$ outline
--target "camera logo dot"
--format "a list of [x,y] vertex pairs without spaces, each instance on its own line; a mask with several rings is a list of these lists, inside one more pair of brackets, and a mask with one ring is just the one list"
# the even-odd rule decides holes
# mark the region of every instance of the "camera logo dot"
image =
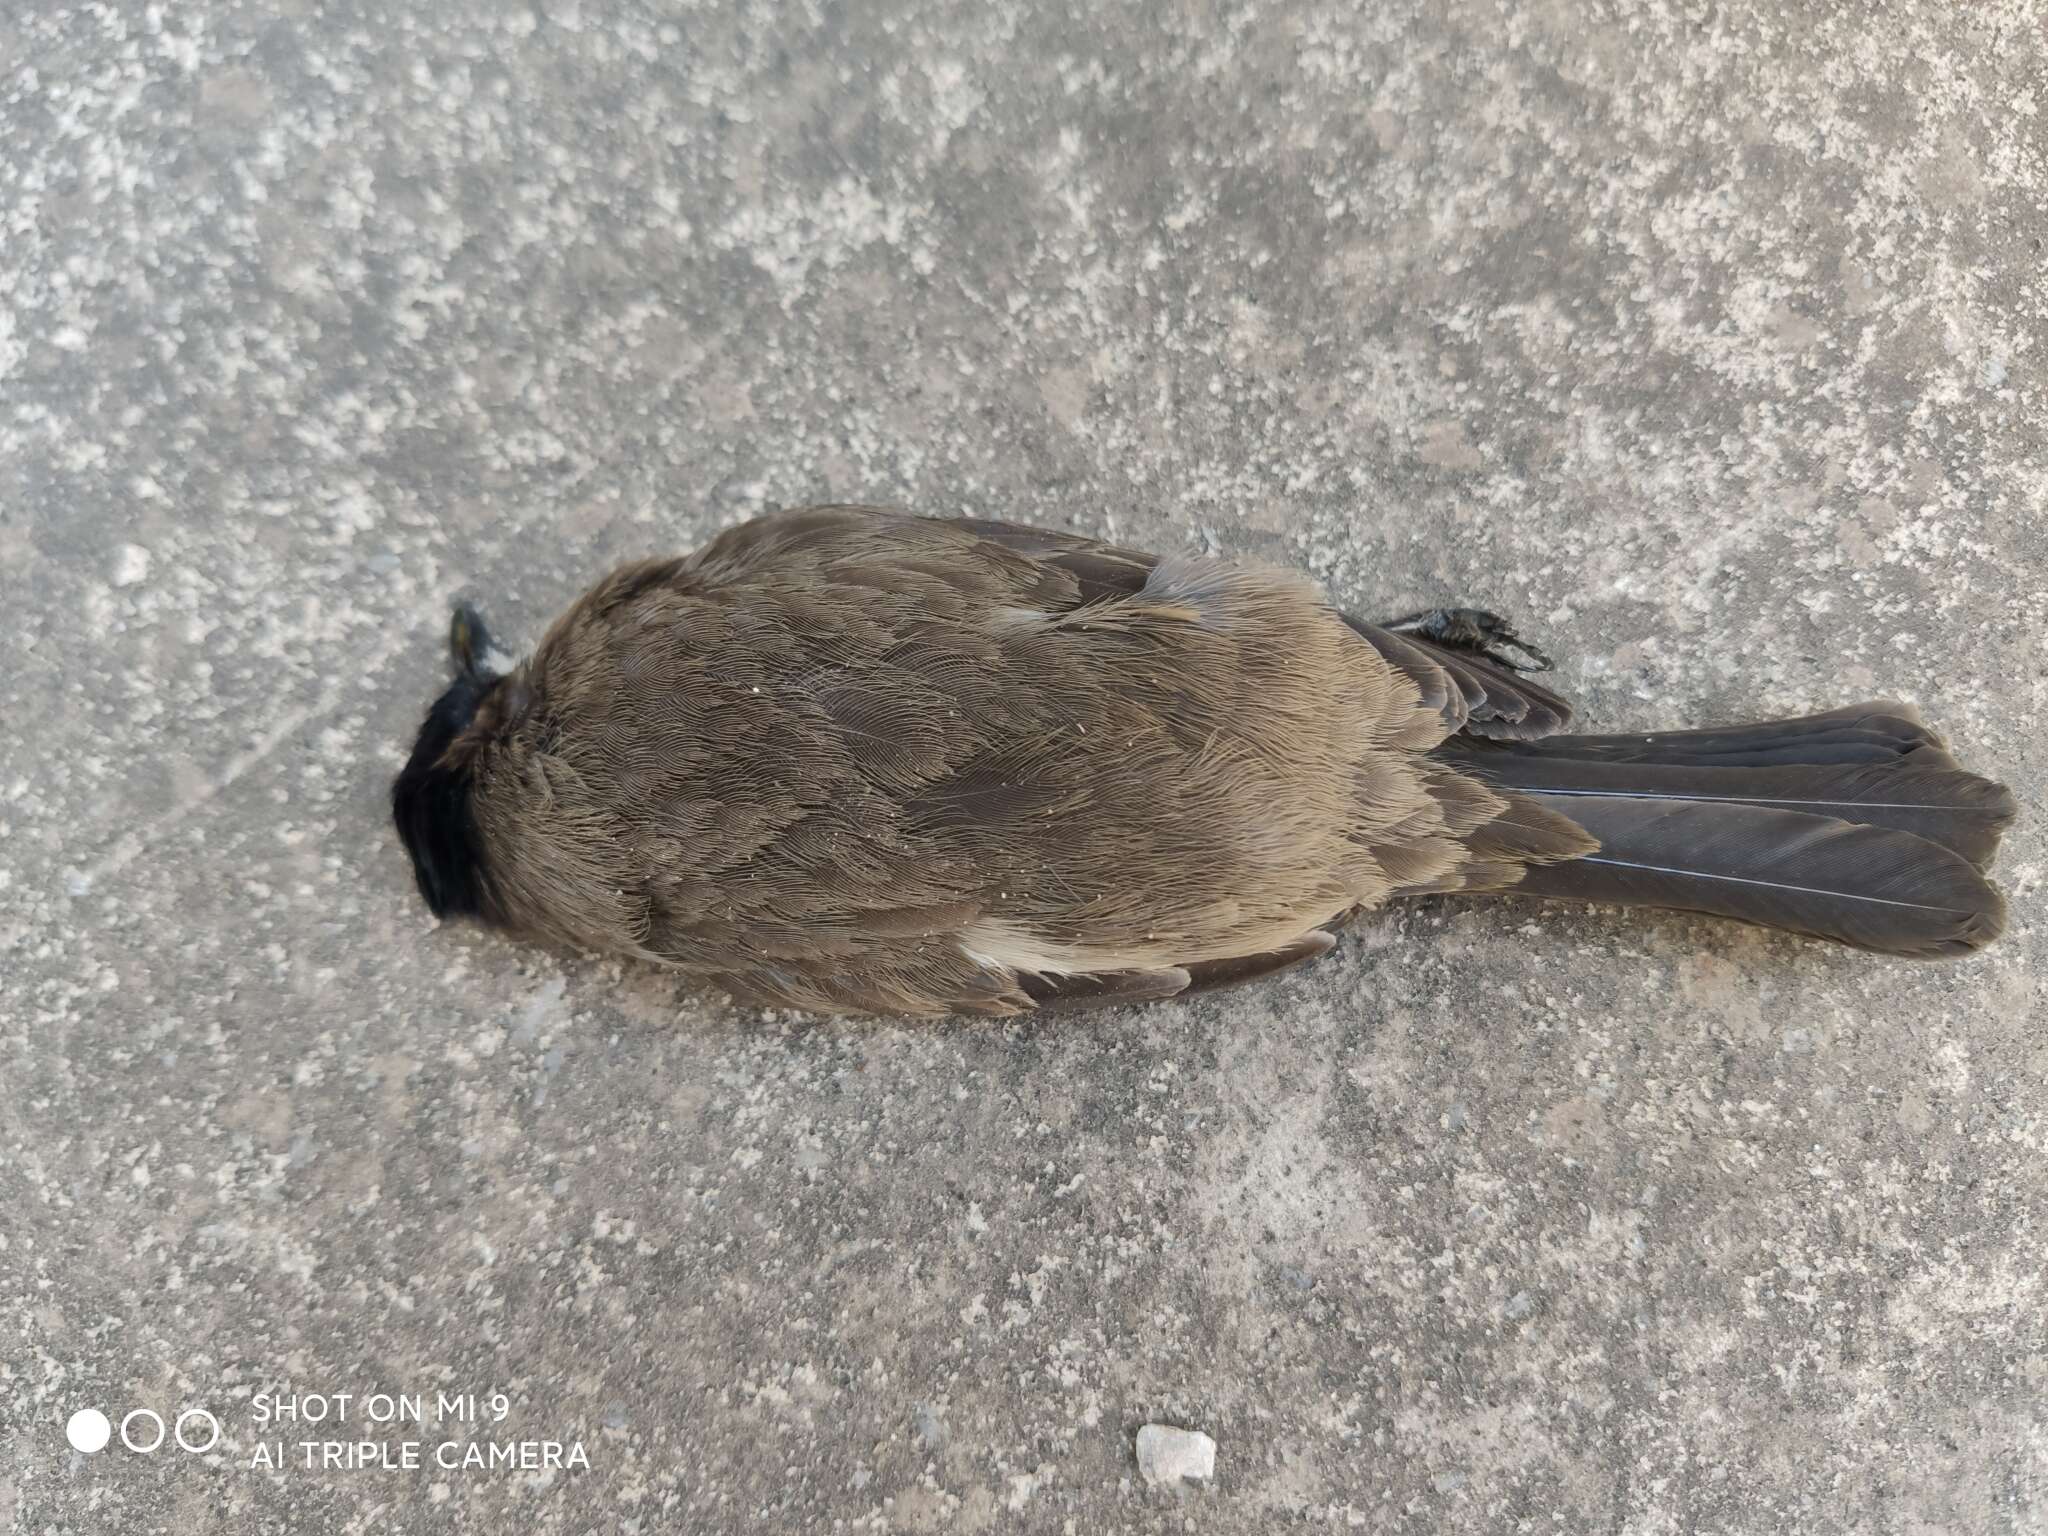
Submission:
[[88,1408],[79,1410],[72,1414],[66,1425],[66,1437],[73,1450],[91,1455],[104,1449],[110,1438],[112,1430],[110,1422],[106,1415],[98,1409]]
[[[174,1428],[174,1437],[180,1447],[189,1453],[202,1454],[212,1449],[219,1440],[221,1432],[219,1423],[209,1411],[197,1407],[186,1410],[179,1415]],[[203,1444],[193,1444],[187,1437],[187,1422],[201,1419],[209,1433]]]
[[[153,1453],[161,1447],[165,1434],[165,1425],[161,1416],[149,1409],[135,1409],[126,1414],[121,1423],[120,1432],[123,1445],[132,1452],[147,1454]],[[153,1420],[155,1427],[155,1437],[147,1445],[139,1444],[131,1436],[131,1426],[139,1419]]]

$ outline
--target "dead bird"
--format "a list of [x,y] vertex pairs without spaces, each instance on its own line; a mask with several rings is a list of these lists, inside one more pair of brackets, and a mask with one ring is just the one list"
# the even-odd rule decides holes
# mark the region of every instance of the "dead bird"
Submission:
[[1444,892],[1493,892],[1705,912],[1902,957],[1959,956],[2000,933],[2005,905],[1983,873],[2016,806],[2005,787],[1966,772],[1906,705],[1875,702],[1794,719],[1647,735],[1567,735],[1568,703],[1526,675],[1549,662],[1493,614],[1449,608],[1377,625],[1339,613],[1303,574],[1181,556],[1162,558],[1039,528],[831,505],[767,516],[728,531],[691,556],[631,563],[607,576],[557,620],[528,661],[495,675],[481,619],[458,609],[451,638],[459,675],[430,712],[393,793],[395,819],[428,907],[528,937],[672,964],[743,1000],[823,1011],[992,1014],[1167,998],[1268,975],[1328,951],[1345,922],[1392,899]]

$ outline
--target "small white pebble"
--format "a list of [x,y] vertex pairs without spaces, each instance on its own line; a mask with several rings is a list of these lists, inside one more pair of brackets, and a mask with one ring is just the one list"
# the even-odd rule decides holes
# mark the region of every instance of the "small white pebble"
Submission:
[[1136,1453],[1141,1474],[1149,1486],[1178,1486],[1184,1481],[1207,1481],[1213,1478],[1216,1444],[1212,1438],[1203,1433],[1168,1425],[1148,1424],[1137,1430]]
[[110,579],[113,587],[122,588],[138,584],[147,578],[150,567],[150,554],[146,549],[132,543],[122,545],[118,551],[114,570]]

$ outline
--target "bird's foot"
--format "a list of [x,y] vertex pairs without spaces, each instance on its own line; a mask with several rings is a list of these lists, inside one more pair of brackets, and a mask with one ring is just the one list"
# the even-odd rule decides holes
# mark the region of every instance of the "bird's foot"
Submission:
[[1385,627],[1399,633],[1410,633],[1446,648],[1470,651],[1514,672],[1550,671],[1553,664],[1547,653],[1516,635],[1507,620],[1491,612],[1470,608],[1437,608],[1388,623]]

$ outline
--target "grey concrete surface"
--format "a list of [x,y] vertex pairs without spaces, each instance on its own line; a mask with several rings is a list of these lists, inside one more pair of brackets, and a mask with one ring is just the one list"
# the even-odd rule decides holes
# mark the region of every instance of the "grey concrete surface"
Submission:
[[[0,1527],[26,1533],[1217,1531],[1967,1533],[2048,1529],[2047,1123],[2040,722],[2048,708],[2048,65],[2039,0],[1887,6],[1470,0],[1157,6],[470,0],[28,4],[0,14]],[[1035,519],[1154,546],[1300,561],[1369,612],[1463,599],[1513,612],[1555,654],[1588,722],[1638,729],[1903,694],[2030,805],[2003,861],[2013,932],[1973,963],[1920,969],[1689,920],[1440,901],[1375,916],[1313,970],[1221,999],[1065,1022],[913,1028],[737,1012],[651,973],[536,953],[426,921],[385,821],[386,783],[442,673],[447,604],[465,591],[522,641],[615,559],[688,546],[757,509],[836,497]],[[210,1409],[224,1434],[210,1454],[70,1451],[67,1415]],[[1216,1438],[1215,1485],[1178,1496],[1142,1485],[1132,1439],[1151,1420]],[[575,1444],[587,1467],[439,1469],[438,1445]],[[422,1445],[423,1467],[304,1468],[302,1439]],[[266,1425],[262,1395],[348,1392],[348,1423]],[[433,1416],[440,1393],[505,1394],[503,1423]],[[424,1394],[425,1423],[367,1423],[375,1392]]]

